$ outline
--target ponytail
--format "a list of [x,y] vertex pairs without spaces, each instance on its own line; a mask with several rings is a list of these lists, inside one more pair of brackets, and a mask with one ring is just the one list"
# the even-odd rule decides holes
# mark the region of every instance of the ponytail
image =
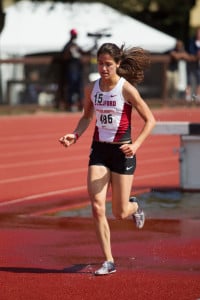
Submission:
[[149,53],[142,48],[137,47],[133,47],[125,50],[123,45],[121,48],[121,60],[120,65],[117,71],[118,75],[123,77],[132,84],[134,85],[142,82],[144,78],[144,70],[148,68],[150,64],[150,57]]

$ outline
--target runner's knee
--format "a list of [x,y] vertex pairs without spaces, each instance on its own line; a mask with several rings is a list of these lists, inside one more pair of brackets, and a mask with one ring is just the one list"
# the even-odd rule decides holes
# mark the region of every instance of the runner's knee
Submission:
[[92,207],[93,217],[97,219],[101,219],[100,218],[105,216],[105,205],[102,204],[97,201],[93,201],[92,203]]

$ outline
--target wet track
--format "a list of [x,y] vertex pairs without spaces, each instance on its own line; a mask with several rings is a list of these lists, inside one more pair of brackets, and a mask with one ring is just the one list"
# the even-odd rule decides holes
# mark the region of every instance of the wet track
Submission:
[[[3,142],[0,146],[1,171],[0,176],[1,197],[0,202],[0,300],[23,300],[106,299],[185,300],[200,300],[200,197],[198,193],[181,193],[178,188],[179,181],[178,156],[173,152],[173,148],[179,146],[179,140],[175,137],[151,137],[139,154],[139,164],[132,192],[137,193],[147,213],[147,219],[144,229],[136,230],[131,219],[123,221],[113,220],[109,198],[107,209],[112,235],[113,252],[116,262],[117,272],[111,276],[95,277],[92,272],[102,263],[101,253],[97,243],[93,227],[85,183],[85,177],[87,166],[87,155],[90,143],[89,133],[73,148],[66,153],[56,142],[68,122],[68,127],[73,127],[79,116],[75,114],[68,117],[63,115],[45,116],[3,117],[0,121],[0,131]],[[168,120],[172,119],[200,121],[200,109],[180,111],[174,109],[155,111],[156,117],[160,120]]]

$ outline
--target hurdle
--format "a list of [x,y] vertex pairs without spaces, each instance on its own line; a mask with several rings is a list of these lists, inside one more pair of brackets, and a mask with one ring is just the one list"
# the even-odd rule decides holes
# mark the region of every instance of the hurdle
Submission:
[[152,135],[180,135],[180,148],[178,149],[179,155],[180,184],[180,188],[184,190],[189,190],[193,191],[196,190],[200,190],[200,123],[196,123],[177,121],[158,121],[156,125],[152,132]]

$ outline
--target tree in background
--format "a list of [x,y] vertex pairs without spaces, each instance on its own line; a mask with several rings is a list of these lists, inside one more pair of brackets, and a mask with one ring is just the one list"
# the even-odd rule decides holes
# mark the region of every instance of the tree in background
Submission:
[[[87,2],[91,3],[98,2],[103,3],[112,7],[148,25],[160,30],[172,36],[185,42],[187,42],[189,38],[190,31],[189,20],[189,16],[191,8],[195,5],[196,0],[130,0],[98,0],[100,1],[92,0],[62,0],[52,0],[52,2],[67,2],[71,3],[80,2]],[[5,18],[4,14],[2,10],[2,0],[0,0],[0,33],[3,27]],[[47,0],[37,0],[37,2],[43,2]],[[13,2],[17,2],[20,0],[13,0]]]
[[[101,0],[100,2],[110,6],[144,23],[157,29],[185,42],[188,40],[189,35],[190,31],[189,24],[189,14],[191,9],[195,4],[195,0],[133,0]],[[87,2],[97,2],[92,0],[87,0]],[[73,3],[78,1],[64,1]],[[79,2],[85,2],[85,0],[79,0]]]

